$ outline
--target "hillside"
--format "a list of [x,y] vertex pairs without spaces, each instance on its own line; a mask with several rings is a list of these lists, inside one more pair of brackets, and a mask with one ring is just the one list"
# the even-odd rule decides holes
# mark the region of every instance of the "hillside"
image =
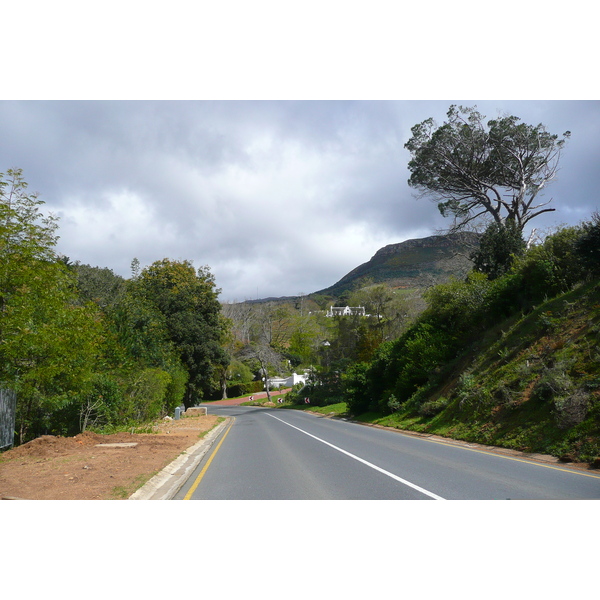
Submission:
[[[542,304],[525,316],[514,317],[495,326],[437,374],[436,382],[420,395],[419,402],[409,403],[396,413],[383,418],[374,418],[373,422],[416,431],[432,433],[477,443],[490,444],[528,452],[551,454],[565,461],[581,461],[600,466],[600,284],[596,282],[582,286]],[[361,420],[371,420],[368,414]]]
[[[468,257],[477,246],[480,235],[471,231],[454,234],[440,235],[408,240],[381,248],[370,260],[355,268],[330,287],[308,294],[307,299],[339,299],[349,292],[361,287],[365,283],[384,283],[394,288],[421,290],[447,281],[452,277],[460,278],[470,271],[472,263]],[[270,297],[244,301],[243,304],[280,303],[298,300],[297,295],[296,296]]]
[[360,286],[362,281],[372,280],[375,284],[384,282],[393,287],[400,288],[414,288],[421,289],[447,281],[452,276],[460,277],[468,272],[472,265],[468,257],[476,246],[480,235],[469,231],[462,233],[432,236],[425,238],[409,240],[396,244],[392,244],[380,249],[369,261],[355,268],[332,286],[315,293],[340,297],[345,292]]

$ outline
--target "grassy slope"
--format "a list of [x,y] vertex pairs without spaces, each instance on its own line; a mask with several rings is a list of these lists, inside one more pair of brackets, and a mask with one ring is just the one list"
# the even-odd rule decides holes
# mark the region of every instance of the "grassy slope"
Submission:
[[421,403],[409,402],[398,412],[383,418],[376,415],[361,415],[360,420],[406,429],[433,433],[470,441],[507,447],[525,451],[547,453],[569,460],[593,461],[600,456],[600,284],[594,283],[577,289],[545,303],[530,314],[501,323],[473,345],[439,375],[439,384],[421,392]]

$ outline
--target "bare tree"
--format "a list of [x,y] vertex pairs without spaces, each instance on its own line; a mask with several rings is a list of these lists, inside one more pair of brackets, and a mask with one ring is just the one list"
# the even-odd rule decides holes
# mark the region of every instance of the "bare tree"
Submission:
[[253,359],[258,362],[260,372],[264,378],[265,384],[265,389],[267,393],[267,401],[270,401],[270,393],[268,380],[269,378],[268,371],[270,367],[280,368],[282,359],[282,356],[269,345],[265,340],[261,342],[253,342],[247,345],[239,355],[240,360],[249,360]]

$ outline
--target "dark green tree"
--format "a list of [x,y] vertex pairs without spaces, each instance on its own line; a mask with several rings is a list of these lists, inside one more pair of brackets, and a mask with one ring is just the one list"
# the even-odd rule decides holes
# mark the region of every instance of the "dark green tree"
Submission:
[[475,270],[485,274],[492,280],[508,272],[515,258],[522,255],[526,249],[526,243],[522,237],[522,233],[515,224],[513,220],[509,220],[504,223],[492,222],[481,237],[479,247],[471,255]]
[[600,213],[594,212],[592,216],[592,220],[583,224],[581,235],[575,245],[576,251],[585,269],[592,274],[597,276],[600,272]]
[[117,275],[110,268],[93,267],[90,265],[82,264],[78,261],[67,266],[77,275],[77,284],[80,300],[83,302],[93,302],[103,309],[117,304],[124,294],[125,290],[125,279]]
[[17,426],[20,442],[45,432],[61,432],[62,423],[55,418],[56,414],[75,401],[78,393],[88,385],[99,355],[102,334],[99,315],[95,305],[78,303],[74,276],[55,254],[57,220],[52,216],[44,216],[39,208],[43,203],[36,194],[29,194],[21,170],[15,169],[0,175],[0,383],[17,391]]
[[142,270],[137,279],[132,283],[160,312],[164,317],[168,334],[189,374],[184,401],[186,406],[191,406],[205,395],[218,388],[223,370],[229,363],[230,357],[224,348],[226,328],[226,322],[221,313],[221,306],[218,300],[219,291],[216,287],[214,279],[207,266],[196,270],[190,261],[175,261],[163,259]]
[[547,132],[544,124],[533,126],[521,123],[517,116],[508,116],[484,122],[485,117],[473,108],[452,105],[447,114],[447,121],[440,127],[430,118],[412,127],[412,136],[405,145],[412,157],[408,165],[411,175],[408,181],[410,186],[422,192],[436,202],[442,216],[452,216],[454,221],[451,229],[455,231],[482,220],[501,224],[511,219],[520,232],[530,220],[543,213],[555,210],[537,197],[556,174],[561,151],[571,132],[565,132],[562,139]]

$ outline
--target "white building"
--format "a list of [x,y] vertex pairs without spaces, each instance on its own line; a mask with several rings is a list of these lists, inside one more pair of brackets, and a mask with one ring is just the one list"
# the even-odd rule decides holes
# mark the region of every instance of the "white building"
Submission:
[[331,306],[326,315],[327,317],[340,316],[350,316],[355,315],[362,316],[366,316],[365,312],[365,308],[361,306],[357,307],[352,307],[348,306],[342,307],[337,307]]
[[283,387],[283,388],[292,387],[296,384],[301,383],[304,385],[306,385],[307,373],[301,375],[294,373],[288,378],[268,378],[269,389],[271,389]]

